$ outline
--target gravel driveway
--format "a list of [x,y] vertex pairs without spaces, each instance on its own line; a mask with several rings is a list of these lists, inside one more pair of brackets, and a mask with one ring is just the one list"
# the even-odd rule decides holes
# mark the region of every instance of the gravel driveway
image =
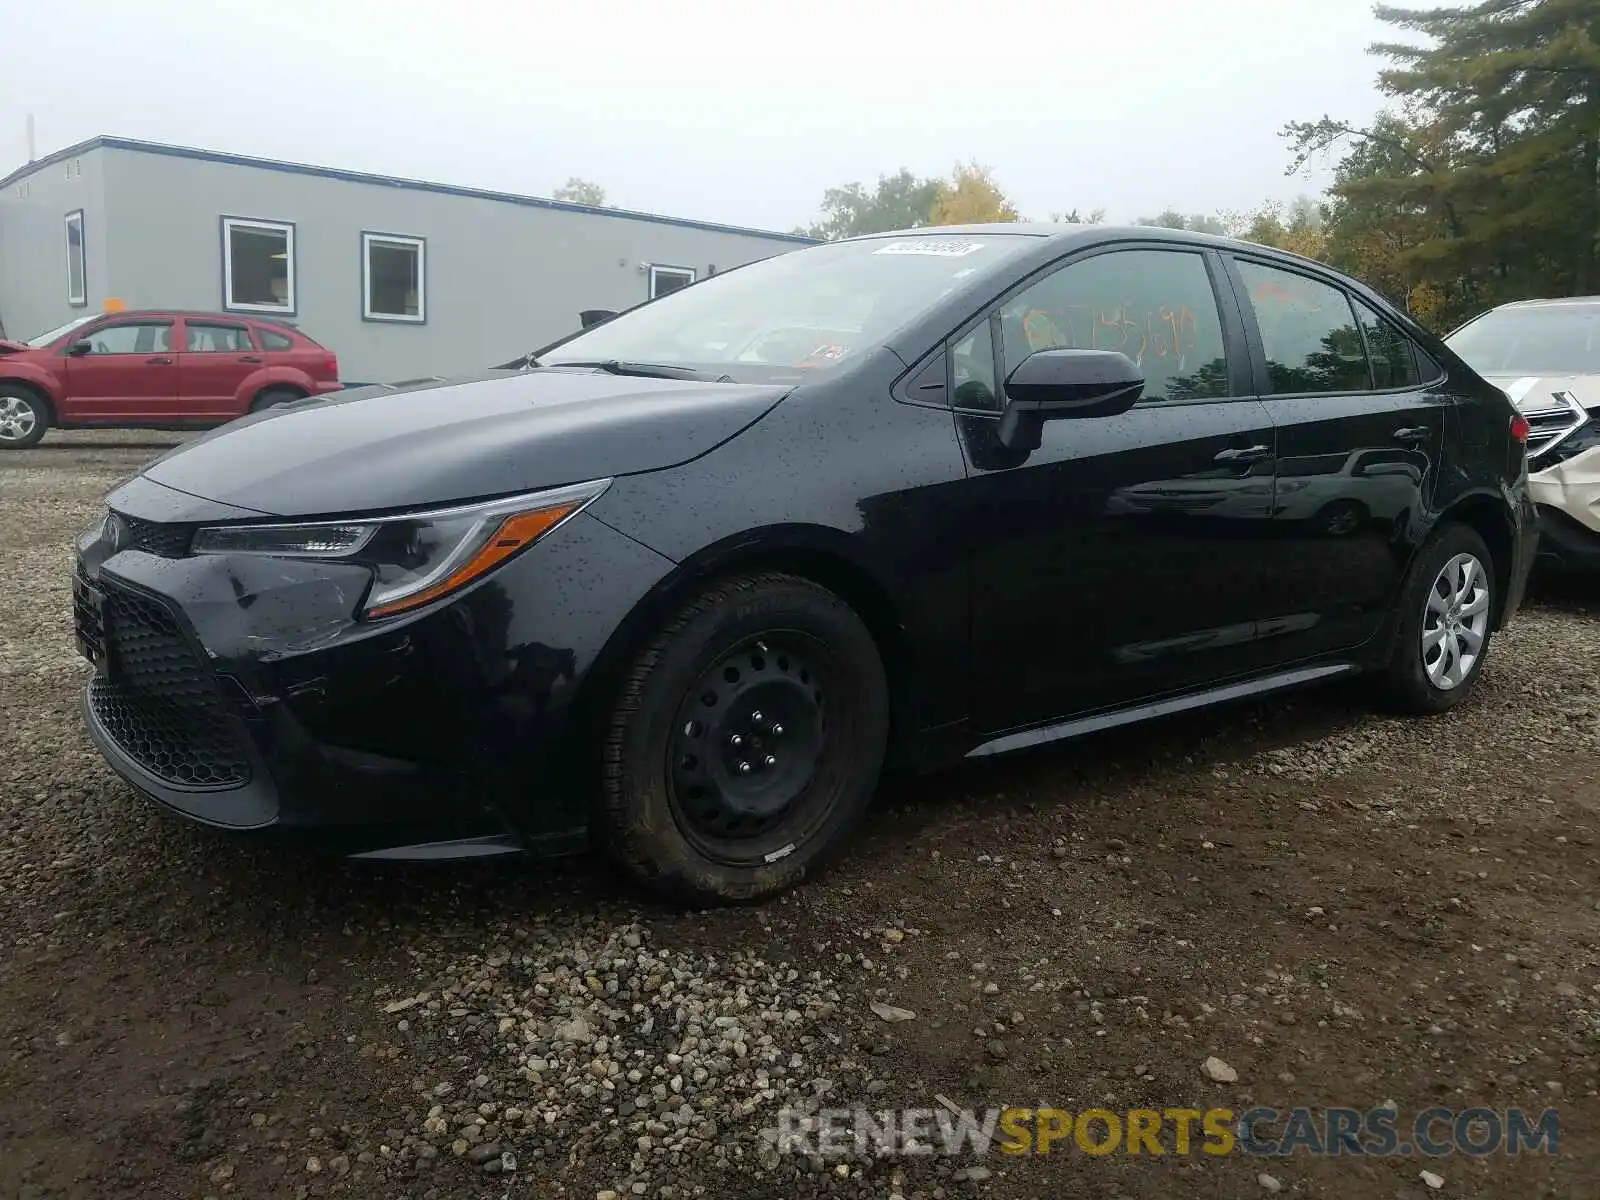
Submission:
[[[1600,820],[1600,586],[1546,586],[1495,649],[1477,696],[1459,712],[1422,723],[1386,720],[1342,690],[1199,714],[929,779],[891,781],[853,851],[823,879],[762,908],[683,915],[625,893],[593,864],[361,869],[233,843],[167,821],[131,794],[88,747],[75,709],[85,673],[69,641],[69,540],[99,512],[103,492],[159,450],[159,436],[121,433],[57,435],[0,463],[0,1197],[888,1197],[1593,1196],[1600,1173]],[[1156,1108],[1377,1106],[1392,1099],[1407,1114],[1429,1106],[1559,1109],[1560,1154],[1441,1159],[1089,1155],[1065,1143],[1049,1156],[829,1161],[774,1153],[768,1130],[780,1106]]]

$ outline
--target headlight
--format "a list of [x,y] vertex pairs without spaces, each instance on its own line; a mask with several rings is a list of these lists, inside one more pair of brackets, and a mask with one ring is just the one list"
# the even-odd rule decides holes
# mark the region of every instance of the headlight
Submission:
[[375,574],[362,615],[372,620],[400,614],[450,594],[476,580],[537,541],[598,497],[612,481],[608,479],[477,504],[362,520],[290,524],[213,526],[197,529],[190,549],[193,554],[255,554],[282,557],[347,560],[366,566]]

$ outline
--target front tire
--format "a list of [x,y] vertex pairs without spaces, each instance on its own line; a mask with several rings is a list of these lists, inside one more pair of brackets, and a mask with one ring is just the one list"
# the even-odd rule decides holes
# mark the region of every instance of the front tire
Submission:
[[0,449],[23,449],[35,445],[42,439],[50,424],[48,406],[30,388],[0,383]]
[[1442,713],[1460,703],[1471,693],[1488,654],[1500,584],[1494,573],[1493,561],[1482,538],[1470,526],[1450,525],[1418,553],[1401,593],[1397,635],[1392,657],[1380,683],[1383,697],[1395,710],[1416,714]]
[[800,577],[767,573],[736,577],[711,587],[683,609],[640,653],[626,674],[602,739],[601,839],[614,861],[636,880],[674,898],[700,904],[758,901],[798,884],[855,823],[875,790],[888,736],[888,696],[884,669],[872,636],[857,614],[838,596]]

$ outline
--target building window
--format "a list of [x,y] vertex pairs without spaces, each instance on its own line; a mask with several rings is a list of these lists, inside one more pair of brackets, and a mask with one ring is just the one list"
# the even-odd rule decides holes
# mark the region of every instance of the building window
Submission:
[[65,239],[67,262],[68,304],[75,307],[87,306],[86,257],[84,239],[84,215],[81,209],[65,214]]
[[292,314],[295,309],[295,232],[293,224],[260,220],[224,217],[222,221],[224,309]]
[[690,285],[696,280],[696,271],[692,268],[658,265],[652,264],[649,269],[649,295],[650,299],[665,295]]
[[425,239],[412,236],[364,232],[362,236],[363,317],[368,321],[425,322]]

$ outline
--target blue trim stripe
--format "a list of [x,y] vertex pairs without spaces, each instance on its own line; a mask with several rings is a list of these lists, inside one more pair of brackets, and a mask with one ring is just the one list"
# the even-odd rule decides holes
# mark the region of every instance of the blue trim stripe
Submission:
[[485,190],[249,156],[101,135],[32,161],[0,180],[0,190],[27,178],[39,170],[93,149],[112,149],[260,169],[348,182],[493,201],[531,207],[640,221],[801,244],[814,244],[817,240],[805,236],[627,210],[584,205],[530,196]]

